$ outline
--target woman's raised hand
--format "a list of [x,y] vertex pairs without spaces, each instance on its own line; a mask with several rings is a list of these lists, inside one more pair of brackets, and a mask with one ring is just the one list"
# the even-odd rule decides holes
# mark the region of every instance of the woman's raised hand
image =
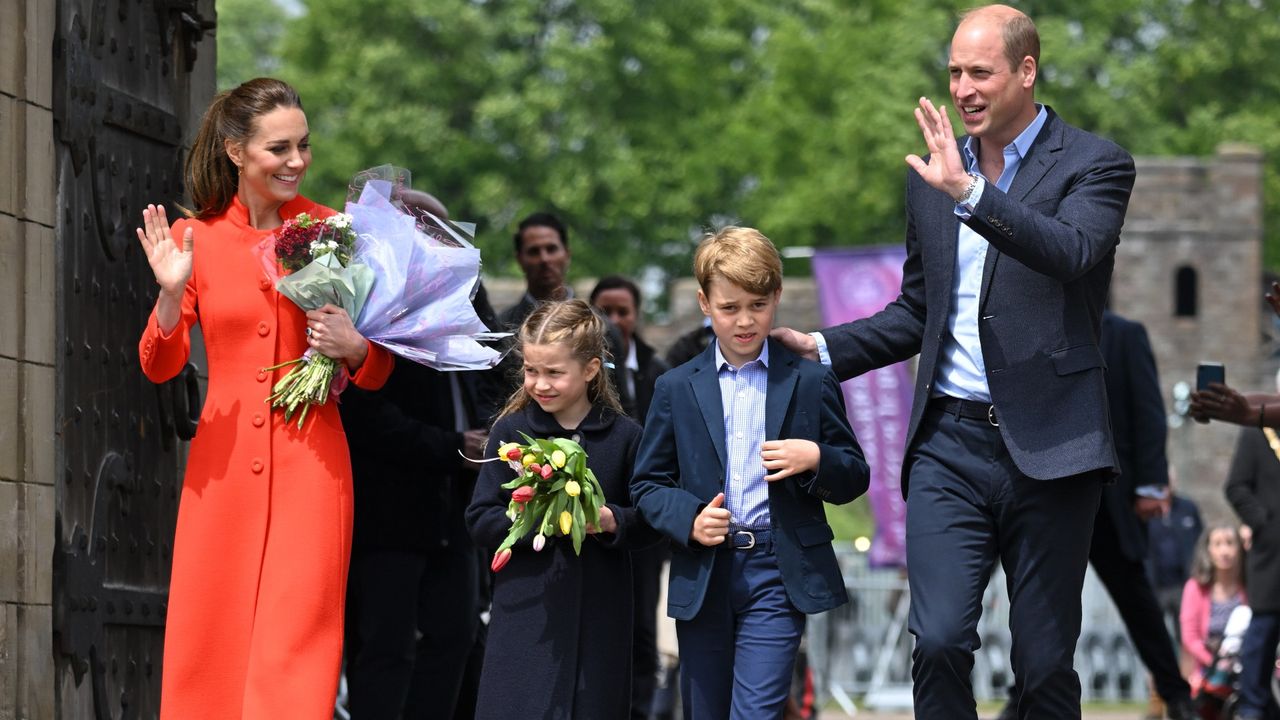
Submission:
[[184,231],[181,248],[173,241],[164,206],[148,205],[143,212],[143,226],[136,231],[156,280],[164,293],[180,299],[185,290],[185,286],[192,273],[193,243],[193,229],[189,227]]

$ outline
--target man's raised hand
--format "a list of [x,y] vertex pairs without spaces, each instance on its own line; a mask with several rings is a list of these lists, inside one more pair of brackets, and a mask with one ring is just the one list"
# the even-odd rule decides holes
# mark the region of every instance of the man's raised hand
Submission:
[[922,97],[914,113],[929,153],[928,161],[915,154],[906,156],[906,161],[921,177],[929,185],[958,201],[966,191],[971,180],[957,147],[956,140],[945,106],[937,109],[927,97]]

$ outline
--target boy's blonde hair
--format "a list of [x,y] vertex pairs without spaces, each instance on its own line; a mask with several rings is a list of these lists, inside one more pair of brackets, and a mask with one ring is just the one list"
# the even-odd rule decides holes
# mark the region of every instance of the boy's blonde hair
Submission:
[[[573,358],[584,365],[595,359],[601,360],[601,367],[588,387],[588,398],[594,404],[599,403],[621,415],[623,410],[605,363],[610,361],[607,345],[608,322],[583,299],[541,303],[527,318],[517,332],[517,348],[512,351],[519,355],[526,345],[567,344]],[[525,390],[522,379],[500,413],[499,418],[518,411],[534,401]]]
[[756,229],[746,227],[728,226],[714,232],[709,232],[704,235],[695,253],[694,260],[694,273],[703,293],[709,293],[709,284],[714,277],[719,277],[755,295],[769,295],[781,288],[783,272],[782,260],[776,248],[770,240]]

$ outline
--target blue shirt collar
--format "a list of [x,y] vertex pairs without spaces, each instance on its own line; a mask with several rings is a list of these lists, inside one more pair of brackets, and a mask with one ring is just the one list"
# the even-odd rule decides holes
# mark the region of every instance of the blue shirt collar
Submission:
[[[724,356],[721,351],[718,338],[713,339],[714,348],[715,366],[718,371],[723,370],[726,366],[735,370],[738,370],[742,368],[734,368]],[[762,367],[768,368],[769,346],[767,337],[762,347],[759,356],[755,359],[743,364],[743,368],[754,362],[759,362]]]
[[[1016,153],[1019,159],[1025,158],[1036,138],[1047,121],[1047,111],[1042,104],[1036,103],[1038,110],[1036,117],[1004,150],[1006,154],[1011,150]],[[964,148],[964,153],[968,167],[972,170],[977,167],[978,160],[975,150],[978,139],[973,136],[967,136]]]

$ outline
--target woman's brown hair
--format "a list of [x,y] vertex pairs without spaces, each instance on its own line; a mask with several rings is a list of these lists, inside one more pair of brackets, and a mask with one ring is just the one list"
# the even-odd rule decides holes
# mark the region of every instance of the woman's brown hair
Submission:
[[206,111],[186,161],[184,171],[187,188],[194,210],[183,209],[188,216],[200,219],[206,219],[224,213],[238,190],[239,171],[226,152],[226,141],[243,144],[253,135],[258,118],[278,108],[303,108],[299,95],[290,84],[272,78],[256,78],[217,95]]
[[[517,333],[517,345],[514,351],[519,354],[526,345],[567,344],[573,358],[584,365],[594,359],[599,359],[602,366],[590,383],[588,389],[588,398],[593,405],[599,403],[621,415],[623,409],[604,363],[609,361],[607,349],[607,321],[583,299],[570,300],[543,303],[528,316]],[[521,382],[500,413],[499,418],[521,410],[533,401]]]
[[1209,550],[1210,540],[1213,533],[1221,531],[1230,532],[1237,546],[1237,567],[1239,584],[1243,587],[1245,582],[1245,550],[1239,530],[1235,525],[1227,524],[1215,524],[1206,528],[1197,544],[1197,548],[1191,570],[1191,575],[1194,580],[1203,587],[1207,588],[1211,587],[1215,579],[1215,567]]

